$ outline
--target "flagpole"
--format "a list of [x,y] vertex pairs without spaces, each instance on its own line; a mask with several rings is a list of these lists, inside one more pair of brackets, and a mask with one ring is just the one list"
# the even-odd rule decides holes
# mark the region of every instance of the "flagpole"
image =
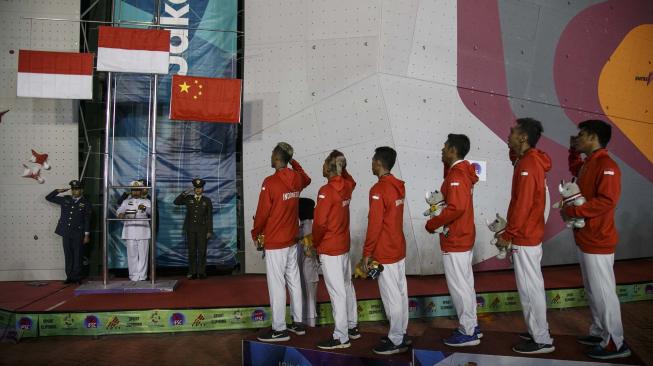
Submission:
[[[150,120],[151,128],[150,128],[152,139],[150,164],[151,174],[150,172],[151,197],[152,200],[151,205],[151,236],[150,247],[151,255],[150,262],[151,284],[154,285],[156,278],[156,228],[157,218],[156,214],[157,210],[156,185],[156,133],[157,111],[157,94],[158,74],[154,74],[153,79],[153,86],[151,94],[152,102],[152,112]],[[158,26],[160,19],[160,13],[161,1],[157,0],[154,17],[154,23]]]
[[152,135],[151,160],[150,168],[151,170],[150,176],[151,194],[152,203],[151,201],[151,244],[150,242],[151,258],[150,262],[151,268],[151,282],[154,286],[156,278],[156,230],[157,218],[156,214],[157,210],[156,185],[156,132],[157,110],[157,89],[158,75],[154,74],[152,98],[152,119],[151,117],[152,124],[151,131]]
[[103,186],[103,201],[102,224],[102,254],[103,276],[103,283],[106,287],[108,278],[107,244],[108,230],[108,219],[107,215],[108,211],[108,186],[109,164],[109,138],[111,115],[111,93],[112,73],[108,71],[107,80],[107,90],[106,115],[105,124],[104,155]]

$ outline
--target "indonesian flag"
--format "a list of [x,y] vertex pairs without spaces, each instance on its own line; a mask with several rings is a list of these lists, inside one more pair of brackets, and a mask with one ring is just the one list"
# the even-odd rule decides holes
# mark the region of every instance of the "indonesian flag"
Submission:
[[138,73],[144,73],[167,74],[169,67],[170,31],[154,29],[138,29],[103,26],[99,28],[97,71],[104,71]]
[[208,122],[217,122],[236,123],[240,122],[242,80],[238,79],[228,79],[188,76],[173,75],[170,106],[170,120],[186,120]]
[[93,53],[77,53],[23,50],[19,50],[17,85],[17,97],[25,97],[67,99],[92,99]]

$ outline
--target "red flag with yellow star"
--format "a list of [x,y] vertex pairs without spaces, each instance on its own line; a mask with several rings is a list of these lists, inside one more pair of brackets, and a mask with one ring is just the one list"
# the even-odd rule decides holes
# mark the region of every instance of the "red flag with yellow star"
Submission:
[[173,75],[170,106],[170,120],[185,120],[209,122],[240,123],[240,117],[242,80],[238,79],[226,79],[190,76]]

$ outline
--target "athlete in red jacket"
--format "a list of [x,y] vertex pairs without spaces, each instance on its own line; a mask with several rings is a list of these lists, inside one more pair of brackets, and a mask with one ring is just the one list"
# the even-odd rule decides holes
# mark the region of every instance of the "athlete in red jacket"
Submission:
[[378,278],[379,289],[386,314],[390,324],[388,336],[388,341],[383,341],[372,350],[378,354],[392,354],[406,352],[408,348],[405,338],[408,321],[408,307],[407,286],[405,272],[406,241],[403,232],[403,218],[405,194],[404,182],[394,177],[391,172],[396,160],[396,151],[390,147],[384,146],[376,149],[372,161],[372,172],[380,180],[370,189],[369,198],[369,208],[367,232],[363,252],[362,268],[365,272],[372,258],[383,264],[384,268]]
[[317,344],[318,348],[325,349],[350,348],[350,339],[356,339],[361,337],[358,327],[356,296],[351,278],[350,241],[350,216],[349,207],[352,193],[356,183],[346,169],[346,159],[340,151],[334,150],[327,157],[323,165],[323,176],[328,179],[328,183],[319,189],[313,225],[313,242],[318,252],[325,282],[332,304],[335,326],[332,337]]
[[[297,259],[297,246],[294,245],[298,231],[298,205],[300,192],[310,184],[311,180],[301,167],[298,162],[292,159],[293,150],[291,146],[285,143],[280,143],[272,150],[271,165],[275,169],[275,173],[265,179],[261,188],[257,209],[251,234],[255,242],[259,235],[263,234],[266,266],[266,274],[272,314],[272,329],[268,332],[259,336],[258,340],[270,342],[286,341],[290,339],[287,330],[299,335],[305,334],[305,329],[302,323],[302,297],[300,276]],[[286,284],[290,294],[293,323],[287,326],[285,322],[286,296]],[[289,162],[293,169],[287,168]]]
[[[623,328],[621,321],[620,305],[616,292],[616,286],[613,268],[615,251],[618,241],[618,237],[614,221],[615,210],[619,199],[621,188],[621,173],[617,164],[610,156],[606,148],[611,136],[611,125],[599,120],[589,120],[580,123],[578,136],[573,140],[570,148],[587,156],[578,172],[578,184],[586,202],[579,207],[569,206],[562,209],[563,216],[585,218],[585,227],[574,230],[574,236],[578,249],[579,261],[585,289],[592,314],[592,322],[588,336],[579,337],[578,341],[583,344],[596,346],[587,353],[590,357],[600,359],[610,359],[630,356],[631,352],[624,341]],[[578,165],[579,157],[570,161],[570,171]]]
[[543,279],[541,270],[542,242],[544,231],[544,213],[546,196],[545,179],[546,172],[551,169],[551,161],[547,154],[535,148],[543,131],[541,122],[530,118],[521,118],[516,121],[516,125],[512,127],[508,140],[508,146],[515,154],[517,158],[514,165],[511,199],[508,210],[506,231],[498,239],[497,245],[504,246],[512,243],[515,275],[524,317],[528,328],[528,333],[522,337],[528,340],[512,347],[515,352],[528,354],[549,353],[555,350],[546,319],[546,299]]
[[445,344],[451,346],[471,346],[480,344],[476,307],[476,297],[472,265],[473,254],[472,250],[475,240],[475,231],[473,201],[473,186],[479,180],[475,170],[468,161],[463,160],[470,149],[470,142],[468,137],[464,135],[450,134],[442,149],[442,161],[445,166],[449,167],[441,188],[446,204],[439,216],[432,217],[426,224],[426,230],[432,233],[438,228],[446,225],[449,229],[447,234],[440,234],[440,240],[445,276],[451,297],[459,319],[459,325],[450,337],[443,339]]

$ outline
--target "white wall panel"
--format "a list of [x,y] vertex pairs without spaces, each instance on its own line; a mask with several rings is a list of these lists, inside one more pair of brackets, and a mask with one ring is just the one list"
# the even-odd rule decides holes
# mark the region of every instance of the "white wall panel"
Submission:
[[308,33],[309,39],[348,38],[367,36],[374,36],[378,37],[380,28],[381,0],[359,0],[355,1],[345,0],[331,0],[327,1],[319,0],[311,0],[308,4],[308,15],[310,22],[308,26],[309,31]]
[[[245,42],[249,52],[249,47],[254,45],[275,43],[292,42],[300,41],[304,39],[306,33],[308,18],[308,5],[306,1],[300,0],[277,1],[261,0],[249,0],[245,2],[245,12],[246,16],[245,29]],[[250,57],[248,52],[245,60]],[[246,65],[245,70],[248,69]]]
[[345,38],[311,41],[307,43],[311,46],[306,48],[308,53],[307,58],[308,63],[307,70],[308,86],[311,96],[311,101],[316,102],[376,73],[378,56],[378,36],[368,37]]
[[408,76],[415,78],[440,82],[455,85],[457,72],[457,10],[455,1],[447,0],[436,0],[434,1],[421,1],[419,8],[416,22],[408,71]]
[[244,115],[249,119],[244,128],[244,138],[256,133],[263,129],[300,111],[308,106],[310,94],[307,84],[306,63],[306,44],[302,42],[296,42],[273,45],[252,46],[248,48],[245,64],[246,76],[244,80]]
[[[54,233],[59,214],[59,207],[45,201],[44,196],[55,188],[66,187],[70,180],[78,177],[78,144],[77,105],[74,101],[27,98],[16,98],[16,77],[19,49],[64,51],[77,51],[79,47],[79,24],[75,22],[29,20],[24,17],[41,17],[71,19],[79,19],[80,0],[49,1],[45,0],[4,0],[0,6],[0,32],[3,36],[0,43],[0,111],[10,109],[0,124],[0,197],[0,234],[0,280],[60,279],[64,277],[64,265],[61,238]],[[23,172],[23,165],[36,166],[29,161],[32,149],[49,155],[50,170],[42,170],[41,175],[45,180],[44,184],[38,184],[35,180],[19,177]]]
[[385,0],[383,3],[382,16],[380,68],[380,72],[399,75],[406,75],[413,42],[413,38],[417,13],[420,1],[418,0]]

